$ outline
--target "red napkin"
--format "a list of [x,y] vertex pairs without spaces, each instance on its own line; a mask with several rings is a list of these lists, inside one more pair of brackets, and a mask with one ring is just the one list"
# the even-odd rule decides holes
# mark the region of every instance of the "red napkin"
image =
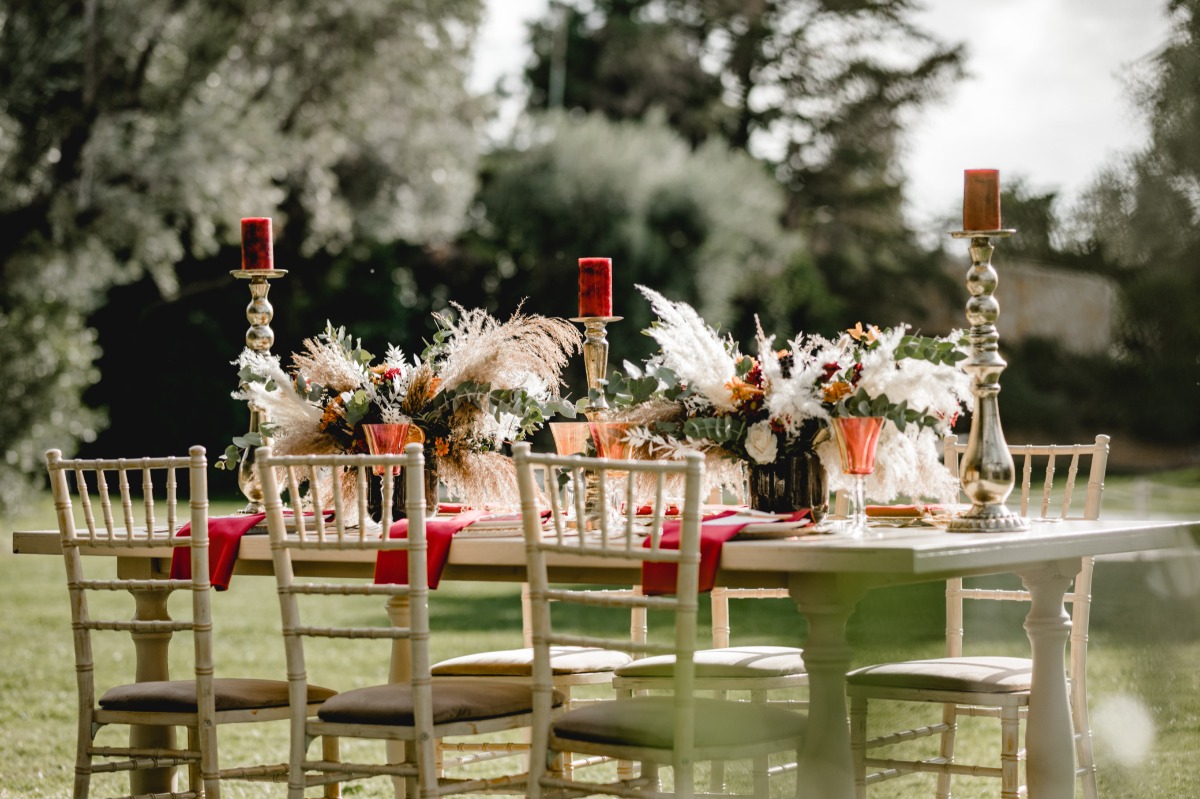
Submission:
[[[636,512],[639,516],[647,516],[652,515],[654,508],[650,505],[639,505]],[[679,515],[680,511],[679,507],[674,504],[670,504],[663,513],[664,516],[675,516]]]
[[[426,520],[428,582],[431,589],[437,588],[447,559],[454,534],[483,517],[484,511],[468,511],[445,520]],[[400,550],[378,552],[374,580],[376,584],[408,584],[408,564],[407,551]],[[394,522],[389,530],[389,538],[407,538],[407,518]]]
[[[721,523],[717,520],[738,514],[735,509],[706,516],[702,520],[700,538],[699,591],[708,593],[714,586],[723,543],[733,538],[745,527],[751,524],[761,523],[766,520],[741,517],[732,522]],[[647,595],[673,594],[676,589],[678,570],[677,564],[664,562],[644,562],[642,574],[643,591]],[[663,523],[660,545],[661,549],[679,549],[681,521],[672,520]],[[794,522],[808,518],[810,511],[806,509],[797,511],[787,518],[778,521]],[[648,548],[651,542],[648,538],[642,546]]]
[[[209,564],[210,580],[214,588],[219,591],[227,590],[236,563],[241,537],[265,519],[265,513],[210,518],[209,522],[209,541],[210,545]],[[190,549],[176,548],[172,553],[170,579],[191,580]],[[177,537],[190,537],[190,522],[178,530]]]

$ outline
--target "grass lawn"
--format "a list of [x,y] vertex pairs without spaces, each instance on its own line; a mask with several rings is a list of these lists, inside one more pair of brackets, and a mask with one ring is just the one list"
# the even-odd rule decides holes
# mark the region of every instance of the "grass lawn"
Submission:
[[[1100,767],[1100,796],[1130,799],[1200,796],[1200,555],[1175,553],[1152,559],[1105,560],[1097,564],[1088,661],[1089,694]],[[11,555],[11,530],[53,527],[49,502],[35,514],[0,521],[0,642],[0,707],[0,799],[70,796],[75,729],[76,703],[67,601],[60,558]],[[940,585],[927,584],[874,591],[863,601],[848,628],[857,664],[940,654],[944,616]],[[436,657],[520,645],[520,614],[517,585],[445,583],[430,601]],[[277,639],[278,606],[271,580],[242,579],[214,600],[219,671],[282,679],[284,672],[283,648]],[[787,600],[764,600],[734,605],[735,643],[793,643],[804,640],[804,622]],[[222,728],[222,752],[226,762],[237,762],[237,751],[253,751],[258,762],[286,760],[285,724]],[[388,666],[379,645],[361,651],[344,649],[309,666],[312,679],[353,672],[364,682],[383,680]],[[1020,631],[1021,609],[1012,614],[981,619],[972,640],[995,653],[1027,654],[1028,646]],[[960,759],[992,753],[999,732],[993,721],[970,720],[960,738]],[[932,795],[932,777],[918,776],[891,781],[872,791],[871,796],[904,798]],[[955,782],[955,797],[998,796],[996,781],[961,779]],[[284,786],[230,783],[227,795],[237,797],[284,796]],[[346,786],[346,797],[390,797],[390,785],[381,779]],[[94,781],[93,796],[125,794],[126,778],[114,776]],[[1118,480],[1111,480],[1104,513],[1121,513],[1121,495],[1133,493]],[[1200,519],[1200,490],[1178,503],[1178,513]],[[387,623],[382,607],[347,610],[367,623]],[[872,719],[885,721],[897,709],[872,705]],[[773,786],[775,795],[789,795],[792,783],[782,778]]]

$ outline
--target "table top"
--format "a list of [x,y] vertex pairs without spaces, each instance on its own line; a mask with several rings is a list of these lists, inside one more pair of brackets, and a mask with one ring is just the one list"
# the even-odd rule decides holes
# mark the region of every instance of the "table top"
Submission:
[[[1200,521],[1096,520],[1032,521],[1028,531],[1015,533],[951,533],[932,527],[873,527],[865,539],[856,540],[840,534],[814,534],[785,538],[732,540],[722,548],[719,579],[728,584],[783,585],[789,575],[801,573],[846,573],[903,576],[923,581],[945,576],[1008,571],[1024,565],[1066,558],[1193,546],[1193,532],[1200,532]],[[525,553],[520,531],[514,528],[509,536],[492,529],[485,534],[473,534],[467,529],[454,537],[444,579],[523,580]],[[297,563],[298,572],[359,574],[373,567],[375,553],[363,552],[294,552],[297,561],[309,561],[307,570]],[[574,574],[581,579],[624,581],[629,575],[608,574],[614,567],[585,556],[557,555],[550,564],[563,575]],[[272,565],[268,536],[251,534],[241,540],[238,573],[269,573]],[[58,531],[17,531],[12,538],[16,554],[60,554]],[[138,557],[137,550],[120,553],[126,557]]]

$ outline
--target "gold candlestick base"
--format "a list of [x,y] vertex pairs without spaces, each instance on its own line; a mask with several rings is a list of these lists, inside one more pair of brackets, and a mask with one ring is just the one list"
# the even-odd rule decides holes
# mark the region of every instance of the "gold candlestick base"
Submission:
[[967,447],[960,464],[960,471],[963,490],[973,503],[971,509],[951,521],[947,529],[951,532],[1019,532],[1029,529],[1028,521],[1008,509],[1005,504],[1015,485],[1014,461],[1003,436],[998,406],[999,376],[1007,365],[998,352],[998,335],[995,325],[999,312],[999,304],[993,295],[998,283],[998,276],[990,261],[994,249],[990,239],[1013,236],[1016,230],[960,231],[949,233],[955,239],[971,239],[969,250],[972,264],[965,279],[971,297],[966,304],[966,316],[971,325],[969,336],[972,352],[962,367],[973,376],[972,391],[975,401]]

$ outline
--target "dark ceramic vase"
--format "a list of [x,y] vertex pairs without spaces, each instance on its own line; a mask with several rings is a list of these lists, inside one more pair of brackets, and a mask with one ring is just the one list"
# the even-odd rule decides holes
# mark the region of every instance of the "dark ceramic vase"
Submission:
[[776,513],[787,513],[809,508],[814,520],[819,522],[828,513],[828,486],[825,471],[817,455],[811,451],[799,454],[785,455],[770,464],[749,464],[748,490],[750,507],[755,510]]
[[[436,516],[438,510],[439,483],[436,460],[431,459],[426,462],[424,474],[426,506],[426,517]],[[407,495],[405,474],[402,468],[400,475],[393,477],[392,519],[401,519],[407,517],[405,506]],[[380,521],[382,502],[382,480],[372,475],[367,499],[369,516],[376,522]]]

